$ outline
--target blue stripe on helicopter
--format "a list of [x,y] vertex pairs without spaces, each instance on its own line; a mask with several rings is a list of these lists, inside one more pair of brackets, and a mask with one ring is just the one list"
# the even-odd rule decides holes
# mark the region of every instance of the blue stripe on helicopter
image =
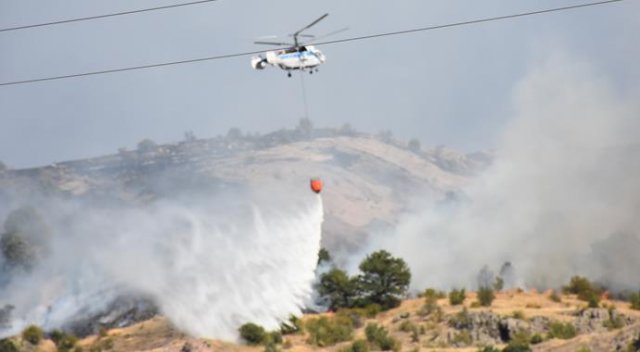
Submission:
[[309,52],[301,52],[299,53],[293,53],[283,54],[279,55],[279,58],[284,59],[293,58],[297,58],[305,56],[311,56],[315,57],[315,55]]

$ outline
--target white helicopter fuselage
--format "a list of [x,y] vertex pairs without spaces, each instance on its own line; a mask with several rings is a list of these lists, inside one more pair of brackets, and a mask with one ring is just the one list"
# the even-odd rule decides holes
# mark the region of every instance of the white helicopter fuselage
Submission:
[[252,67],[259,70],[264,69],[267,65],[276,66],[284,70],[302,70],[315,68],[326,61],[326,58],[322,52],[313,46],[309,45],[305,46],[295,47],[285,49],[270,51],[266,52],[265,57],[253,57],[251,61]]

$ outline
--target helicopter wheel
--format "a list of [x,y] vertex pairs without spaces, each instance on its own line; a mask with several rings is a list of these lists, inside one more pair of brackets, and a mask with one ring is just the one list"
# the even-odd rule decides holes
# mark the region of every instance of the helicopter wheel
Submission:
[[289,78],[293,76],[292,75],[291,72],[287,72],[287,75]]

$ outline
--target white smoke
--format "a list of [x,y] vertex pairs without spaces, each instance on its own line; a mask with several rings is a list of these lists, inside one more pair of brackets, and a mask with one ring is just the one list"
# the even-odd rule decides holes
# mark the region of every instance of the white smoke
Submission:
[[3,335],[15,333],[28,324],[37,324],[49,329],[60,327],[71,321],[105,309],[114,299],[125,293],[150,298],[179,329],[196,336],[236,339],[238,326],[251,321],[273,330],[291,314],[301,314],[301,309],[311,294],[320,242],[323,213],[321,198],[311,193],[299,194],[274,189],[268,202],[257,196],[250,200],[227,196],[216,199],[196,197],[188,201],[168,200],[155,202],[145,206],[100,206],[61,201],[39,205],[40,211],[47,209],[46,219],[53,231],[50,252],[31,274],[16,275],[0,292],[0,302],[13,305],[11,328],[3,331]]
[[372,246],[388,249],[408,261],[413,272],[413,285],[417,288],[432,286],[443,288],[458,286],[475,287],[477,274],[485,264],[496,273],[507,260],[512,263],[520,285],[552,287],[562,284],[572,275],[587,275],[593,279],[614,281],[612,285],[637,287],[640,283],[639,235],[640,223],[640,140],[639,136],[640,118],[639,99],[619,99],[616,92],[587,64],[566,56],[557,56],[535,65],[514,90],[514,116],[496,146],[497,154],[493,166],[470,186],[462,190],[460,200],[449,204],[427,204],[418,212],[404,216],[392,234],[381,234]]

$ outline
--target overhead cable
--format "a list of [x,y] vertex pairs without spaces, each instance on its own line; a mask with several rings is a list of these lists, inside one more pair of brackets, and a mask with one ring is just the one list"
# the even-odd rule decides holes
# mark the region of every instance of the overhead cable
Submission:
[[[560,7],[500,16],[451,23],[417,28],[413,29],[375,34],[321,42],[315,43],[315,45],[328,45],[392,36],[449,28],[503,20],[516,18],[577,9],[626,1],[624,0],[607,0],[603,1]],[[244,52],[175,61],[120,68],[109,69],[72,74],[5,82],[0,83],[0,86],[6,86],[57,80],[87,76],[129,71],[162,67],[199,62],[226,59],[259,54],[265,51],[250,51]]]
[[70,19],[49,22],[27,25],[16,26],[14,27],[0,28],[0,32],[4,32],[15,31],[34,28],[64,24],[76,22],[93,20],[105,18],[148,12],[160,10],[164,10],[181,7],[195,5],[217,1],[218,0],[200,0],[191,2],[169,5],[141,9],[122,12],[118,12],[106,14]]

